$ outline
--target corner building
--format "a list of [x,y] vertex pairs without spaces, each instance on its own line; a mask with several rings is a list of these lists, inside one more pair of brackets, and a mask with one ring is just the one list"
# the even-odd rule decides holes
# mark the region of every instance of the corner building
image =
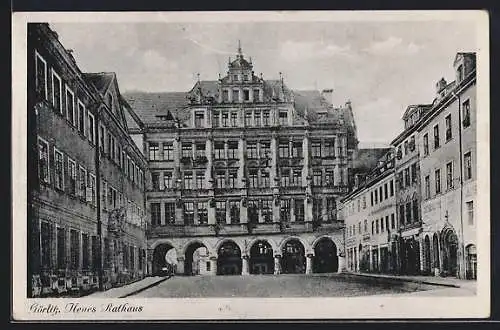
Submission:
[[279,80],[266,80],[254,74],[252,62],[245,59],[240,48],[234,60],[229,59],[227,75],[214,81],[197,81],[191,91],[166,93],[128,93],[125,98],[141,122],[134,134],[136,141],[141,141],[148,157],[151,179],[148,183],[147,200],[151,213],[151,221],[147,230],[149,254],[148,267],[153,274],[165,267],[173,267],[178,274],[236,274],[337,272],[343,268],[343,223],[337,219],[336,209],[337,199],[349,190],[349,171],[352,166],[352,155],[357,146],[356,128],[350,103],[336,109],[330,101],[332,91],[293,91],[286,86],[281,75]]
[[57,34],[46,24],[29,24],[27,39],[27,65],[28,181],[28,215],[27,219],[28,237],[28,296],[33,297],[84,292],[97,289],[100,275],[104,288],[124,284],[141,278],[146,275],[146,215],[144,183],[148,173],[146,160],[129,135],[126,124],[134,120],[123,105],[115,75],[111,73],[86,74],[80,71],[72,54],[59,42]]

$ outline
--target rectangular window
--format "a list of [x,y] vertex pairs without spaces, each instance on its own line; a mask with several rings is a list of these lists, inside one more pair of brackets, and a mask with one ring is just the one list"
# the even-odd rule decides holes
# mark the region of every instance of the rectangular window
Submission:
[[250,111],[246,111],[245,114],[245,126],[251,126],[252,120],[252,112]]
[[95,124],[93,113],[92,115],[89,111],[88,113],[88,126],[87,124],[88,132],[88,137],[89,141],[93,144],[95,144],[95,131],[94,122]]
[[270,223],[273,221],[272,206],[272,201],[270,200],[262,200],[262,214],[265,223]]
[[196,188],[199,189],[205,189],[205,173],[200,171],[196,173]]
[[335,145],[334,138],[331,140],[329,140],[325,142],[326,152],[326,157],[330,157],[330,158],[335,156]]
[[222,96],[222,101],[224,102],[228,102],[229,100],[229,92],[226,88],[225,90],[224,88]]
[[239,126],[238,125],[237,118],[237,112],[231,112],[230,115],[230,126],[235,127]]
[[198,143],[197,145],[196,143],[196,148],[195,152],[196,158],[200,158],[205,157],[205,145],[203,142],[202,144]]
[[405,223],[405,206],[406,205],[402,204],[399,206],[400,220],[401,225],[404,225]]
[[80,236],[78,231],[71,229],[70,232],[70,252],[71,260],[70,267],[72,270],[76,270],[79,268],[80,260]]
[[[235,102],[239,102],[239,89],[233,89],[232,96],[232,101]],[[237,78],[234,80],[238,80]]]
[[250,91],[246,89],[242,91],[244,92],[243,93],[244,101],[249,101],[250,99]]
[[159,226],[161,223],[161,209],[160,211],[161,204],[159,203],[151,203],[151,222],[153,226]]
[[91,204],[95,204],[96,200],[96,195],[95,186],[96,188],[95,181],[95,177],[94,175],[89,173],[87,184],[88,184],[87,191],[88,189],[87,200],[87,201],[93,203]]
[[256,200],[249,200],[247,204],[248,214],[248,222],[251,223],[258,223],[259,221],[259,210],[258,201]]
[[68,191],[71,195],[75,195],[76,194],[77,180],[76,165],[75,161],[72,160],[68,158],[68,179],[69,183],[68,187]]
[[51,250],[52,240],[52,229],[50,224],[46,222],[41,222],[40,227],[41,232],[40,233],[40,244],[41,264],[42,268],[51,268],[51,254],[52,248]]
[[279,114],[279,124],[283,126],[289,125],[288,124],[288,113],[284,111],[280,111]]
[[382,184],[379,188],[380,203],[381,202],[383,201],[383,187]]
[[371,198],[371,206],[374,206],[374,194],[372,190],[370,194]]
[[182,146],[182,157],[185,158],[192,158],[192,144],[190,143],[183,143]]
[[436,194],[442,193],[441,192],[441,178],[440,169],[437,169],[435,172],[435,188]]
[[255,159],[258,157],[257,150],[257,143],[255,142],[248,142],[247,147],[247,155],[248,159]]
[[149,145],[149,160],[155,161],[153,160],[159,160],[159,147],[158,143],[154,142],[150,142]]
[[302,158],[302,142],[293,142],[292,145],[292,150],[291,157],[294,158]]
[[226,222],[226,202],[224,201],[216,201],[216,222],[219,224],[225,224]]
[[294,169],[292,173],[292,177],[291,184],[292,186],[296,186],[297,187],[302,185],[302,171],[299,169]]
[[387,199],[388,197],[388,185],[386,182],[384,185],[384,199]]
[[85,136],[86,134],[85,126],[85,122],[86,114],[85,106],[79,99],[78,104],[78,129],[81,134]]
[[258,182],[258,171],[255,169],[250,169],[249,172],[249,187],[252,188],[257,188],[259,187]]
[[77,191],[78,196],[84,198],[82,199],[86,199],[87,176],[87,174],[86,170],[82,167],[79,168],[78,183],[78,193]]
[[414,222],[418,222],[419,220],[419,209],[418,200],[413,200],[412,204],[413,212],[413,220]]
[[160,176],[159,173],[151,173],[152,185],[153,192],[154,191],[158,191],[160,188],[159,184],[160,180]]
[[64,190],[64,161],[63,154],[59,151],[56,149],[54,149],[54,180],[55,188],[62,190]]
[[57,268],[60,269],[65,269],[66,267],[66,234],[64,228],[59,228],[58,226],[57,231]]
[[213,112],[213,127],[220,127],[220,121],[219,112]]
[[202,112],[196,112],[195,115],[195,126],[196,128],[200,128],[204,127],[204,113]]
[[385,225],[384,220],[384,219],[383,216],[380,220],[381,232],[384,232],[385,229],[383,228],[385,228],[384,223]]
[[334,181],[334,170],[332,169],[326,169],[325,172],[325,182],[327,186],[334,186],[335,182]]
[[391,197],[394,196],[394,183],[392,179],[390,182],[390,195]]
[[254,93],[253,98],[254,102],[258,102],[260,99],[260,90],[258,89],[254,89]]
[[417,164],[415,163],[411,165],[410,169],[411,181],[412,183],[416,183],[417,181]]
[[260,127],[261,125],[261,112],[259,111],[255,111],[254,114],[254,126],[256,127]]
[[409,169],[408,167],[404,169],[404,176],[405,186],[410,186],[411,179],[410,176],[410,167]]
[[224,143],[222,142],[215,142],[214,147],[214,158],[217,159],[225,159],[225,152]]
[[168,224],[174,224],[175,222],[175,203],[171,202],[167,202],[164,204],[165,214],[165,223]]
[[376,234],[379,234],[380,230],[380,226],[379,219],[377,219],[376,222]]
[[47,99],[48,95],[47,90],[47,67],[46,62],[41,56],[38,52],[35,51],[36,55],[35,57],[36,85],[36,89],[37,93],[41,95],[45,99]]
[[90,245],[89,238],[88,234],[82,234],[82,269],[89,269],[90,267],[90,257],[89,253]]
[[290,155],[289,150],[289,143],[287,142],[280,142],[279,147],[279,157],[282,158],[289,158]]
[[48,183],[50,182],[49,159],[49,146],[47,142],[40,138],[38,138],[38,151],[39,155],[38,162],[39,177],[42,182]]
[[235,170],[231,170],[229,171],[228,180],[228,187],[231,188],[236,188],[237,184],[237,171]]
[[437,126],[434,126],[434,149],[438,149],[440,146],[439,126],[440,125],[435,125]]
[[[336,219],[336,202],[334,198],[328,198],[326,199],[327,205],[327,220],[330,221],[335,221]],[[358,201],[358,206],[359,204],[359,199]]]
[[193,225],[194,223],[194,203],[192,202],[184,202],[184,215],[183,213],[184,219],[184,224],[189,225]]
[[391,229],[395,229],[395,216],[393,212],[391,215]]
[[446,141],[448,141],[452,139],[452,129],[451,114],[450,114],[445,117],[445,127],[446,129],[445,133]]
[[240,208],[239,201],[230,201],[229,204],[230,218],[231,224],[236,224],[240,222]]
[[269,111],[263,111],[263,126],[269,126],[270,124],[270,119],[269,121],[270,115]]
[[428,175],[424,177],[425,193],[425,198],[428,199],[430,198],[430,176]]
[[373,220],[371,223],[371,234],[374,235],[375,233],[375,223]]
[[472,165],[471,152],[468,152],[464,154],[464,162],[465,180],[467,180],[472,179]]
[[70,87],[66,86],[66,115],[69,122],[74,126],[76,126],[75,115],[74,104],[75,106],[74,93],[68,88]]
[[63,114],[62,103],[62,83],[61,79],[57,73],[53,70],[52,71],[52,103],[54,108],[58,113]]
[[226,112],[222,112],[221,116],[222,120],[222,127],[229,127],[229,114]]
[[290,170],[288,169],[281,169],[281,186],[284,187],[288,187],[290,184]]
[[320,199],[315,198],[314,200],[313,198],[313,219],[317,222],[323,222],[322,209],[322,200]]
[[174,160],[174,156],[173,145],[172,143],[163,143],[163,160]]
[[469,127],[471,122],[470,109],[470,100],[465,100],[462,105],[463,113],[463,127],[465,128]]
[[429,148],[428,133],[425,133],[423,136],[423,150],[424,156],[430,155],[429,154]]
[[270,143],[268,142],[260,142],[260,157],[265,159],[270,160],[271,156],[270,149]]
[[282,199],[280,202],[280,218],[282,222],[289,222],[290,220],[290,211],[291,213],[290,206],[290,200],[288,199]]
[[267,170],[261,170],[261,179],[262,187],[265,188],[269,188],[270,186],[270,178],[269,171]]
[[376,188],[374,191],[374,203],[377,204],[378,202],[378,191]]
[[215,187],[219,189],[225,188],[225,171],[218,171],[216,174],[216,178],[215,185],[216,183]]
[[183,188],[187,190],[189,190],[193,189],[193,174],[190,172],[184,172],[184,184]]
[[453,178],[453,164],[454,163],[450,162],[446,164],[446,171],[447,185],[447,189],[452,189],[454,185]]
[[320,170],[313,170],[313,186],[322,186],[322,171]]
[[197,205],[198,223],[202,225],[207,224],[208,224],[208,202],[198,202]]
[[321,142],[315,141],[311,144],[312,157],[315,158],[320,158],[322,157],[321,148]]
[[406,221],[408,224],[412,222],[412,217],[411,202],[407,202],[405,207],[406,209]]
[[468,224],[470,225],[474,225],[474,212],[473,201],[469,201],[467,202],[466,203],[466,207],[468,220]]
[[295,221],[298,222],[303,222],[305,219],[304,199],[295,199],[294,202],[294,207]]

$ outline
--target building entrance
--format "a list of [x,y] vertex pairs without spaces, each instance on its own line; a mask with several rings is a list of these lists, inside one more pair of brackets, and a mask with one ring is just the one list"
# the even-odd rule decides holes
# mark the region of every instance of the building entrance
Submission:
[[256,241],[252,246],[250,250],[250,274],[274,274],[274,262],[273,251],[271,246],[268,242],[264,241]]
[[327,238],[323,238],[317,242],[314,248],[315,254],[313,265],[313,273],[330,273],[337,272],[338,266],[337,248],[335,244],[331,239]]
[[221,246],[218,251],[217,268],[217,275],[241,275],[242,269],[242,264],[241,253],[240,249],[236,243],[232,241],[225,241]]
[[282,273],[286,274],[301,273],[305,273],[306,264],[304,247],[300,241],[296,239],[292,239],[285,244],[282,250],[282,258],[281,263],[282,269]]

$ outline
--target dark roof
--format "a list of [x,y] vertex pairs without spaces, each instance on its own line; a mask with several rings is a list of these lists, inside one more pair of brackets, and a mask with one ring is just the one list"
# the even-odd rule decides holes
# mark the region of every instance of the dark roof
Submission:
[[187,120],[189,116],[187,93],[183,92],[161,92],[157,93],[141,92],[125,92],[122,96],[145,125],[164,123],[162,118],[170,115],[183,121]]
[[362,148],[357,150],[354,156],[353,167],[358,171],[368,171],[376,167],[379,161],[385,155],[392,149],[388,147],[386,148]]
[[122,97],[120,101],[123,106],[124,110],[124,116],[126,121],[127,127],[130,130],[137,130],[141,128],[142,124],[142,123],[140,119],[137,115],[132,109],[126,100],[124,100],[122,95]]
[[308,120],[310,124],[321,123],[332,123],[345,124],[354,128],[354,119],[353,114],[350,108],[340,108],[334,107],[318,90],[302,90],[298,91],[293,91],[296,112],[304,118]]
[[115,74],[110,72],[103,72],[99,73],[83,73],[84,79],[94,85],[101,94],[105,94],[109,86],[115,77]]

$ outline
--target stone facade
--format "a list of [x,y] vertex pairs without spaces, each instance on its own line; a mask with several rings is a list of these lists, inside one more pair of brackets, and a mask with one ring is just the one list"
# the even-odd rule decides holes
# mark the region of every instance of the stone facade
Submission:
[[[100,276],[104,287],[123,284],[143,277],[146,273],[145,220],[146,216],[144,178],[148,175],[145,158],[128,135],[125,114],[114,74],[85,74],[80,71],[71,53],[59,42],[57,34],[49,28],[48,24],[28,24],[28,160],[28,247],[30,252],[28,278],[29,285],[28,296],[77,293],[98,288]],[[95,148],[99,142],[99,153]]]
[[337,199],[348,192],[353,153],[357,148],[356,129],[349,101],[344,107],[336,108],[331,104],[328,91],[292,91],[286,86],[282,77],[278,80],[265,80],[255,75],[251,61],[247,61],[239,49],[235,60],[229,60],[227,75],[215,81],[197,81],[191,91],[166,93],[129,93],[124,96],[133,111],[141,121],[141,126],[132,133],[142,138],[144,152],[148,155],[151,180],[148,184],[147,197],[151,215],[148,231],[148,244],[150,252],[149,268],[153,274],[166,267],[165,254],[174,248],[178,259],[176,270],[179,274],[193,274],[193,253],[200,247],[205,247],[208,253],[203,262],[211,274],[229,274],[330,271],[342,270],[343,257],[343,223],[337,220],[336,208]]

